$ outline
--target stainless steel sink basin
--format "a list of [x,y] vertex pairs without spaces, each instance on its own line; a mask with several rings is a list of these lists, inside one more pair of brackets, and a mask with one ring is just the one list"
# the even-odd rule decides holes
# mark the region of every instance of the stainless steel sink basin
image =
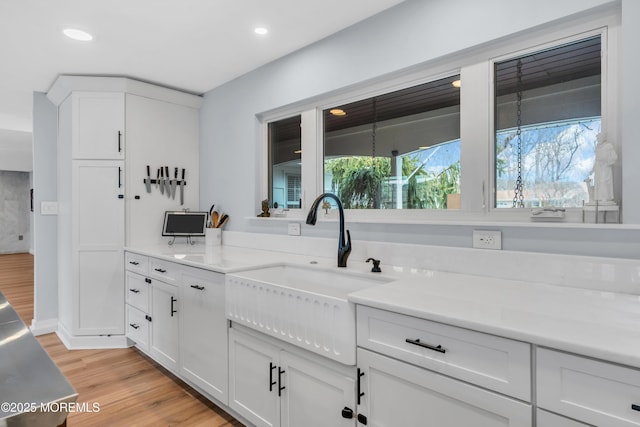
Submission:
[[275,266],[260,268],[226,275],[226,305],[227,317],[233,321],[348,365],[354,365],[356,344],[355,325],[355,306],[347,300],[347,295],[352,292],[385,283],[390,280],[371,274],[352,273],[342,270],[308,266],[282,264]]

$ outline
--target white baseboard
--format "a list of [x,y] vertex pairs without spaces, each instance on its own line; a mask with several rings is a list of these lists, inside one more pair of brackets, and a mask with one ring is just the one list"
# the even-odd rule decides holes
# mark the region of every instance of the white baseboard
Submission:
[[130,346],[125,335],[95,336],[76,336],[72,335],[66,330],[62,324],[58,324],[56,332],[58,336],[67,349],[71,350],[84,349],[104,349],[127,348]]
[[58,318],[48,319],[39,321],[33,318],[30,327],[31,333],[35,336],[56,332],[58,328]]

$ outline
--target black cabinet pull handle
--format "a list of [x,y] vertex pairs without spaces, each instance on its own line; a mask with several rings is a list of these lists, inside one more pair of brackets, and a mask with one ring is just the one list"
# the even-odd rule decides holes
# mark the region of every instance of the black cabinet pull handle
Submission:
[[151,282],[153,281],[149,278],[145,278],[145,282],[149,284],[153,283]]
[[135,324],[131,323],[130,326],[135,329],[137,329],[135,330],[139,329],[139,326]]
[[118,188],[121,188],[122,186],[122,177],[121,179],[122,172],[122,168],[120,167],[118,167]]
[[640,411],[640,405],[634,404],[632,404],[631,407],[631,409],[636,411]]
[[136,294],[140,292],[140,290],[132,288],[128,289],[131,290],[129,291]]
[[177,310],[174,309],[174,304],[177,300],[172,295],[171,300],[171,317],[174,317],[174,313],[177,313]]
[[152,320],[151,316],[147,315],[145,315],[145,319],[150,322],[152,321]]
[[133,261],[129,261],[129,264],[136,266],[139,265],[139,262]]
[[440,345],[434,346],[420,342],[420,339],[414,339],[416,340],[409,339],[404,340],[408,343],[415,345],[434,351],[442,353],[444,353],[447,351]]
[[190,285],[191,288],[199,290],[204,290],[205,288],[204,286],[194,285]]
[[278,395],[280,398],[282,390],[283,390],[287,387],[281,385],[282,383],[282,373],[283,375],[286,371],[279,368],[278,369]]
[[269,380],[270,384],[269,387],[269,391],[272,392],[273,390],[273,386],[277,384],[276,383],[273,379],[273,370],[276,369],[277,366],[271,362],[270,361],[269,368]]
[[122,152],[121,142],[121,138],[122,134],[121,131],[118,131],[118,151],[119,153]]
[[357,405],[361,405],[361,398],[365,393],[361,391],[361,377],[365,375],[364,372],[363,373],[359,367],[357,370]]
[[157,272],[163,273],[166,273],[166,270],[161,268],[155,268],[153,269]]

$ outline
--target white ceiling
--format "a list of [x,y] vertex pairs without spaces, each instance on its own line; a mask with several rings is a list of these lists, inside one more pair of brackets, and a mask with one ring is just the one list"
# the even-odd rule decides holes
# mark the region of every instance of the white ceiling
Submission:
[[[403,0],[74,0],[0,0],[0,129],[28,132],[32,131],[32,100],[34,91],[46,92],[59,74],[113,75],[126,76],[200,94],[300,48],[321,39],[398,3]],[[66,38],[60,31],[66,27],[75,27],[93,33],[94,41],[80,42]],[[258,36],[252,32],[255,26],[266,26],[271,32],[266,36]]]

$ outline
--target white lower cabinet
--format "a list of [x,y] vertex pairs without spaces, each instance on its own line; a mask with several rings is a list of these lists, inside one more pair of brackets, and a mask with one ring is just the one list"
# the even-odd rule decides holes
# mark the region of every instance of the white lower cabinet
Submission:
[[183,376],[225,404],[228,402],[228,358],[227,321],[225,315],[225,283],[224,274],[192,268],[185,267],[182,276],[181,346],[182,350],[180,371]]
[[591,425],[586,424],[576,421],[539,409],[537,409],[536,414],[537,414],[536,427],[590,427]]
[[180,349],[179,336],[179,323],[181,312],[179,309],[179,287],[156,280],[152,280],[151,286],[152,316],[152,320],[150,350],[150,354],[154,359],[165,367],[173,372],[177,372]]
[[537,348],[537,403],[539,407],[592,425],[611,427],[623,427],[640,426],[640,370],[544,348]]
[[300,354],[298,350],[291,348],[275,340],[234,324],[229,333],[229,406],[256,426],[265,427],[269,426],[298,427],[355,426],[355,386],[354,369],[310,354]]
[[429,425],[440,426],[509,427],[532,427],[532,410],[530,405],[400,361],[359,348],[357,352],[360,379],[359,390],[361,394],[358,409],[359,417],[366,417],[367,426],[384,427],[421,427]]

